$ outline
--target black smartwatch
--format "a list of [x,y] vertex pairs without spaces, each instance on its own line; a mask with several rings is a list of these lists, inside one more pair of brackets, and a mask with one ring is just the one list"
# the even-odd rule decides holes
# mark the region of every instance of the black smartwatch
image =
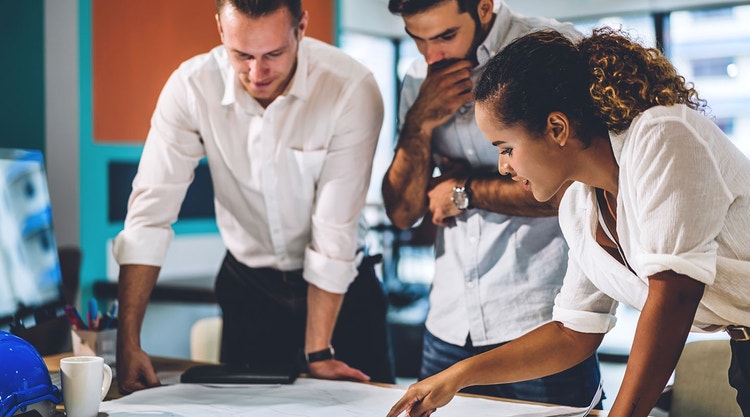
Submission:
[[470,187],[472,181],[472,177],[470,175],[466,180],[463,186],[458,186],[454,187],[452,196],[452,200],[454,204],[458,209],[463,211],[467,209],[472,208],[471,203],[472,194]]
[[327,348],[322,350],[308,353],[306,353],[306,359],[308,364],[310,363],[327,360],[335,359],[335,352],[332,346],[329,345]]

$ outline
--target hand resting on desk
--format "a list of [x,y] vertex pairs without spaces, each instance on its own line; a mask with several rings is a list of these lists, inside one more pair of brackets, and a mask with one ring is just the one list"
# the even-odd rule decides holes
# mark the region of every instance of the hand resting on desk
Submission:
[[322,379],[341,380],[351,380],[361,382],[366,382],[370,380],[370,377],[359,370],[351,367],[339,360],[331,359],[310,363],[309,366],[310,375],[314,377]]
[[123,349],[118,347],[117,352],[117,377],[118,387],[121,394],[128,394],[140,390],[160,386],[161,384],[157,376],[150,358],[142,349]]

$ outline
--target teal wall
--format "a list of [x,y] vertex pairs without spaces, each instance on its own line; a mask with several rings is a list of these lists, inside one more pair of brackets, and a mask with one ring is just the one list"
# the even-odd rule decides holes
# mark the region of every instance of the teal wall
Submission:
[[[143,145],[135,144],[118,144],[97,142],[93,136],[93,119],[92,0],[77,0],[78,14],[78,29],[80,100],[79,112],[80,134],[79,140],[80,174],[79,194],[80,200],[80,246],[83,253],[83,262],[81,268],[81,300],[86,300],[92,293],[92,286],[95,281],[106,279],[107,267],[107,244],[123,227],[122,222],[110,222],[107,217],[108,209],[108,165],[111,161],[126,162],[138,162]],[[45,101],[45,0],[0,0],[0,55],[4,59],[0,69],[0,124],[3,132],[0,136],[0,147],[17,147],[46,150]],[[217,234],[217,229],[214,220],[180,220],[174,226],[176,236],[187,234]],[[336,2],[337,13],[335,22],[337,29],[340,4]]]
[[0,66],[0,126],[2,130],[0,137],[0,147],[14,147],[45,150],[45,139],[44,50],[44,0],[0,0],[0,54],[4,63]]
[[[142,145],[132,144],[117,144],[97,142],[93,136],[93,116],[92,13],[92,0],[79,0],[80,78],[81,91],[80,126],[81,141],[80,145],[81,177],[80,193],[81,203],[81,246],[83,254],[83,262],[81,272],[81,300],[87,300],[91,295],[94,282],[106,279],[107,241],[115,237],[123,227],[123,222],[110,222],[107,217],[108,209],[108,165],[110,161],[137,162],[142,151]],[[174,225],[175,235],[186,234],[218,233],[214,220],[180,220]]]

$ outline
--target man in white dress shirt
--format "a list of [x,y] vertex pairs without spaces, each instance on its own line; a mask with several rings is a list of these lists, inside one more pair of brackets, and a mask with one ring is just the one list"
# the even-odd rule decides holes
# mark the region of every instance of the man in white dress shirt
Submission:
[[[406,31],[414,41],[423,58],[415,61],[404,76],[399,103],[399,137],[394,158],[383,182],[383,195],[388,216],[397,227],[408,228],[424,216],[438,226],[435,248],[435,273],[431,287],[419,378],[424,379],[462,360],[502,345],[551,320],[554,298],[561,286],[567,263],[567,246],[558,224],[556,202],[541,204],[518,183],[497,174],[497,154],[480,130],[475,120],[472,88],[490,58],[516,38],[536,30],[554,27],[572,38],[581,37],[571,24],[543,18],[522,16],[512,12],[504,2],[488,0],[389,0],[389,10],[403,18]],[[600,372],[596,356],[591,356],[577,366],[549,377],[516,383],[471,387],[465,390],[477,394],[578,406],[587,406],[599,386]],[[440,169],[441,177],[431,178],[435,165]]]
[[147,354],[141,349],[139,336],[146,305],[173,234],[172,228],[198,162],[205,156],[212,176],[217,226],[228,250],[216,280],[216,295],[223,312],[222,362],[240,365],[255,364],[283,368],[304,356],[308,372],[314,377],[393,382],[393,369],[385,324],[386,300],[371,261],[361,252],[364,229],[360,221],[383,114],[382,98],[371,72],[333,46],[304,36],[309,18],[298,0],[257,1],[217,0],[216,22],[223,45],[185,61],[169,78],[158,101],[131,194],[124,229],[114,241],[114,255],[120,265],[119,289],[118,376],[120,391],[130,392],[160,384]]

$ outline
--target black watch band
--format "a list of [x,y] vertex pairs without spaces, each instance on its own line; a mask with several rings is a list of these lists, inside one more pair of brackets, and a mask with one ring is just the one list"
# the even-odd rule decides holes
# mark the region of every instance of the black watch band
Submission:
[[306,357],[307,363],[311,363],[321,361],[335,359],[335,352],[332,346],[328,345],[330,346],[323,350],[307,353],[306,352]]
[[472,175],[469,175],[466,180],[464,184],[464,189],[469,199],[469,204],[467,208],[470,209],[474,208],[473,202],[474,198],[473,192],[472,192],[471,188],[471,184],[473,180],[474,179]]

